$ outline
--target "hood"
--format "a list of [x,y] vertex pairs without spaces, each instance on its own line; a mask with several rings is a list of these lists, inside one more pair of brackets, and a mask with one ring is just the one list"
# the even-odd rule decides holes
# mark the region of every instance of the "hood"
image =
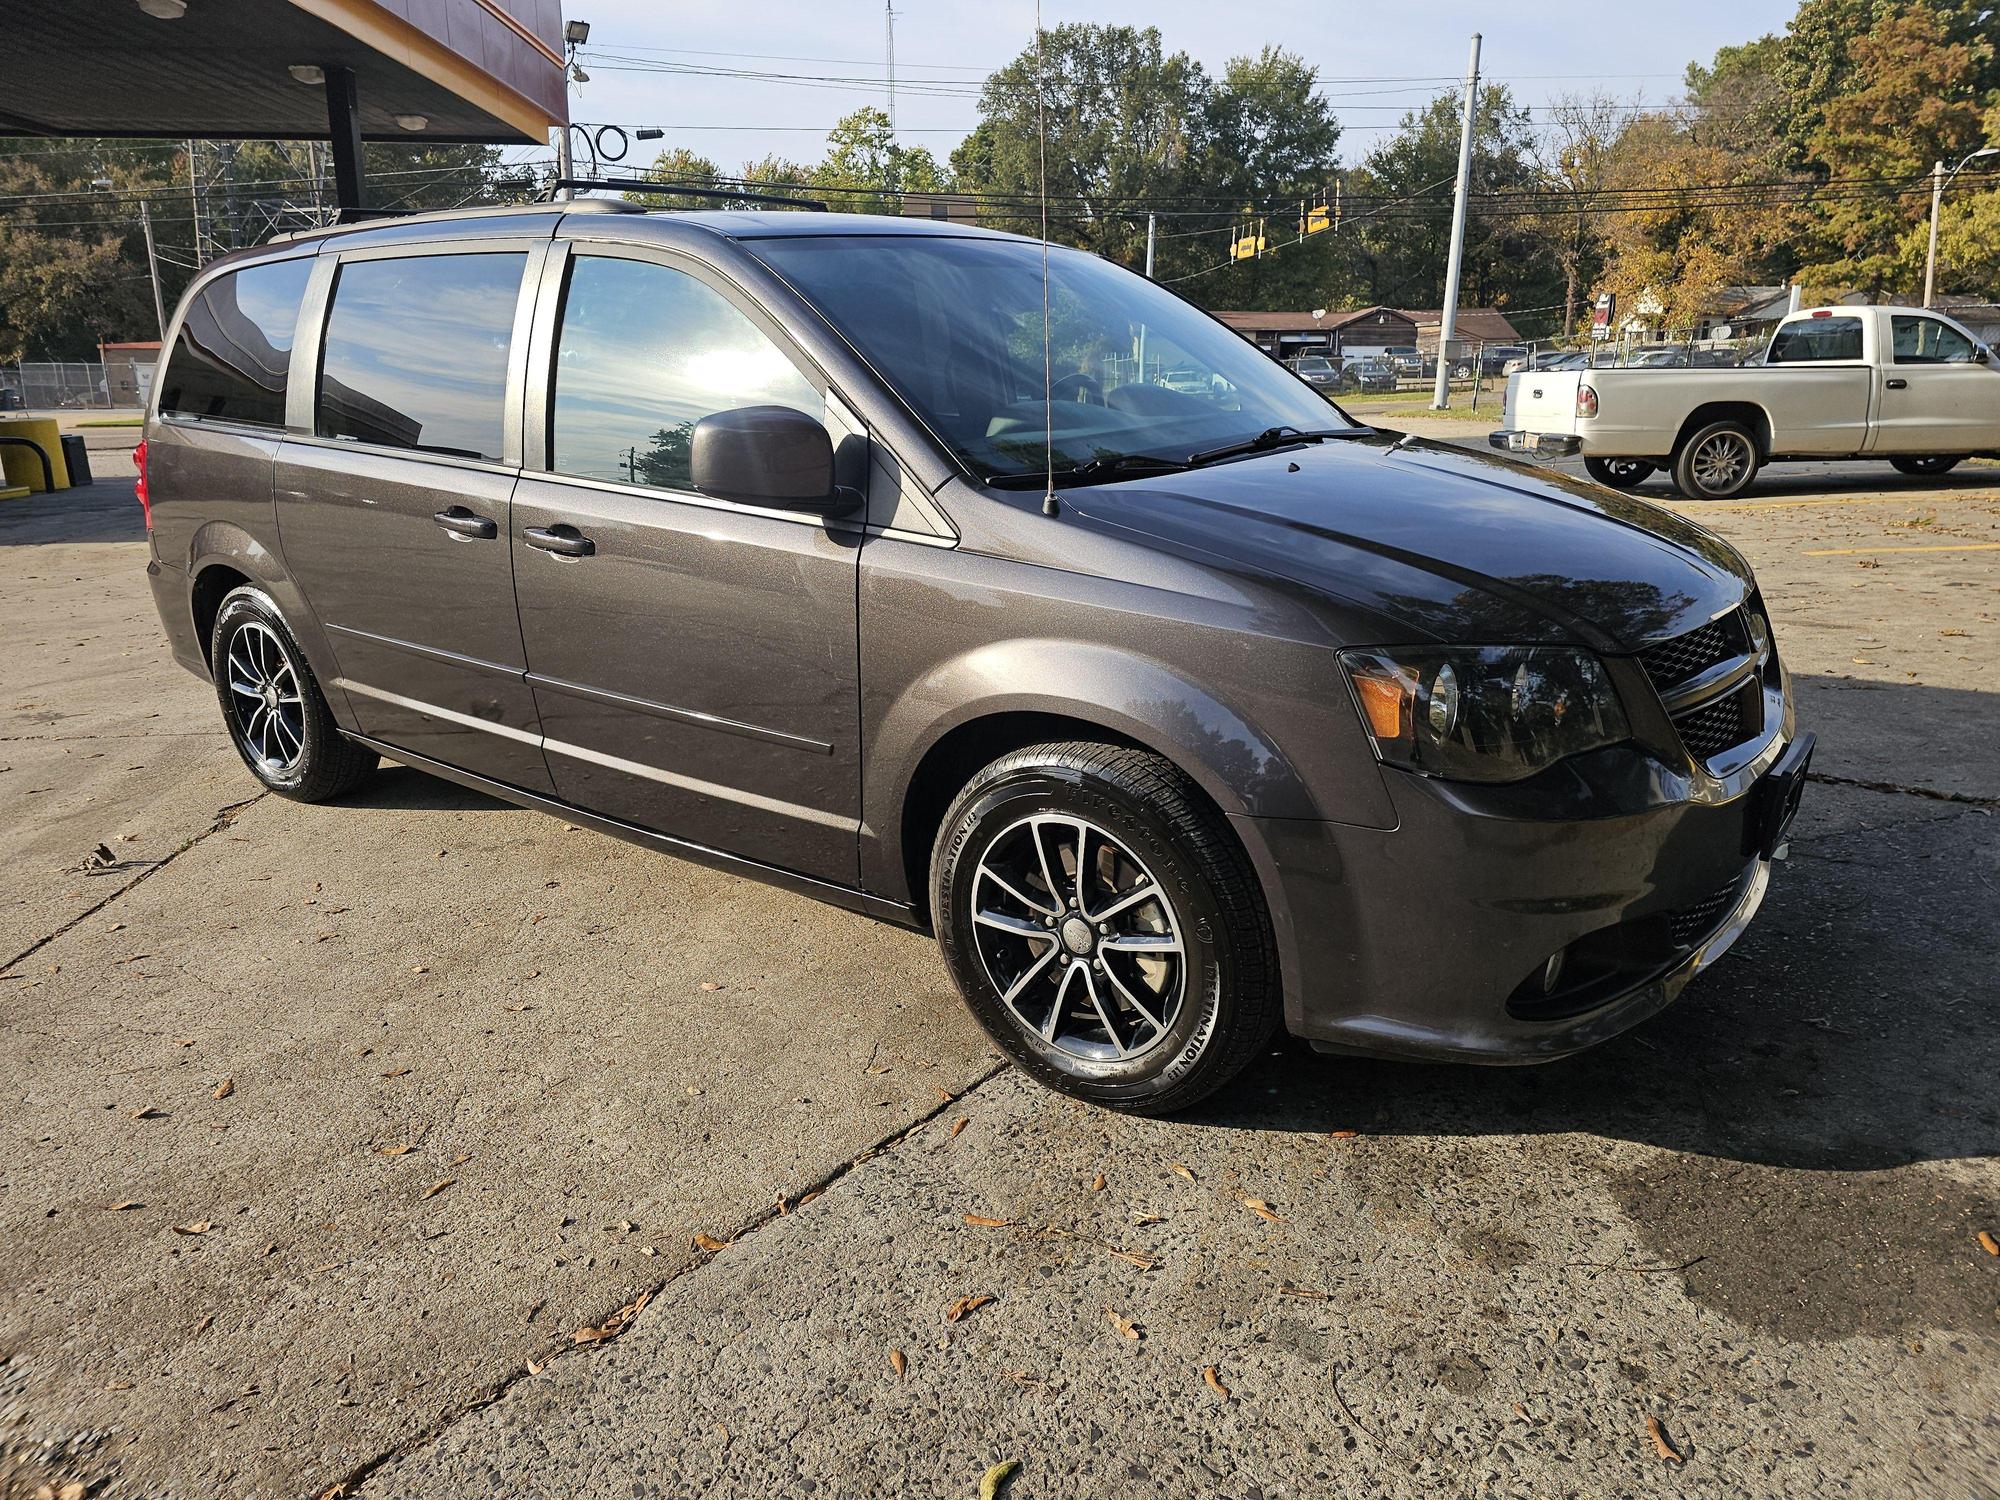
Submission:
[[1714,534],[1645,501],[1518,461],[1380,431],[1358,438],[1332,439],[1187,472],[1065,491],[1065,502],[1090,517],[1223,564],[1295,583],[1378,617],[1376,628],[1399,629],[1405,639],[1497,644],[1572,643],[1618,654],[1685,632],[1747,599],[1755,582],[1741,555]]

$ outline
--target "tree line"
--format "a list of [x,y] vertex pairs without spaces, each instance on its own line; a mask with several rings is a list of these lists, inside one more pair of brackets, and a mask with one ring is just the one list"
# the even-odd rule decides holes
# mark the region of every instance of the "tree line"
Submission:
[[[1502,82],[1478,91],[1462,300],[1505,309],[1525,335],[1555,338],[1580,332],[1597,291],[1657,306],[1668,328],[1691,327],[1725,286],[1801,283],[1814,298],[1852,291],[1882,299],[1921,288],[1933,161],[1954,163],[1985,142],[2000,145],[2000,11],[1980,0],[1803,0],[1787,27],[1689,66],[1678,99],[1655,105],[1590,91],[1529,108]],[[1057,25],[984,81],[976,126],[944,160],[896,139],[882,110],[865,106],[836,124],[817,163],[769,156],[730,173],[685,147],[663,151],[646,171],[662,183],[796,194],[855,211],[896,212],[915,194],[955,194],[983,223],[1020,232],[1048,235],[1138,268],[1154,216],[1155,277],[1210,308],[1436,307],[1448,249],[1462,98],[1447,88],[1353,160],[1342,150],[1342,126],[1308,62],[1276,45],[1228,60],[1218,74],[1167,46],[1157,28]],[[191,268],[195,225],[187,147],[159,142],[0,142],[0,358],[87,358],[98,339],[151,336],[151,297],[133,203],[142,194],[152,205],[170,306]],[[381,203],[412,208],[500,200],[519,193],[487,148],[370,146],[368,171]],[[1954,184],[1940,219],[1940,290],[2000,301],[2000,158],[1973,162]],[[256,239],[319,184],[293,144],[239,143],[224,191],[230,235]],[[1230,242],[1262,232],[1265,253],[1232,261]],[[1329,228],[1301,235],[1301,212],[1323,205]]]

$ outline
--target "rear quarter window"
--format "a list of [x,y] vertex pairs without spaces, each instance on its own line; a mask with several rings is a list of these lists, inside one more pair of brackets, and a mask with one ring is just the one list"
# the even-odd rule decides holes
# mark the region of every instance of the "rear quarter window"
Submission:
[[250,266],[215,277],[189,303],[165,368],[159,409],[163,413],[277,428],[284,426],[290,357],[300,307],[314,262],[308,258]]

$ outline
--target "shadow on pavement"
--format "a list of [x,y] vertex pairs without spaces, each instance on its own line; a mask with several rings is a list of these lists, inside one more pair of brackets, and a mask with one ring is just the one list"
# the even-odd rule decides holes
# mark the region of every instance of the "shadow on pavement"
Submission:
[[92,484],[0,503],[0,546],[100,543],[143,542],[146,536],[143,512],[137,501],[132,478],[100,479]]

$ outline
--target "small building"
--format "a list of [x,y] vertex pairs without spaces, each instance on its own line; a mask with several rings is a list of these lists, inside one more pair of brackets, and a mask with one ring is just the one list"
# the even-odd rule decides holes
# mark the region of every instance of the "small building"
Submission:
[[978,200],[969,195],[940,192],[907,192],[899,196],[899,211],[902,216],[924,218],[956,224],[975,225],[979,223]]
[[1409,315],[1395,309],[1380,307],[1325,312],[1318,319],[1309,311],[1217,311],[1214,316],[1265,351],[1282,360],[1309,353],[1363,355],[1391,347],[1415,345],[1417,331]]
[[[1446,354],[1451,359],[1473,354],[1480,346],[1515,345],[1524,342],[1512,323],[1500,310],[1490,307],[1463,307],[1457,310],[1454,321],[1453,347]],[[1413,324],[1414,336],[1410,341],[1425,355],[1433,358],[1437,355],[1442,324],[1442,309],[1428,310],[1405,310],[1402,315]]]
[[143,407],[149,398],[152,379],[161,349],[160,340],[100,343],[98,347],[103,368],[106,396],[110,405],[124,407]]

